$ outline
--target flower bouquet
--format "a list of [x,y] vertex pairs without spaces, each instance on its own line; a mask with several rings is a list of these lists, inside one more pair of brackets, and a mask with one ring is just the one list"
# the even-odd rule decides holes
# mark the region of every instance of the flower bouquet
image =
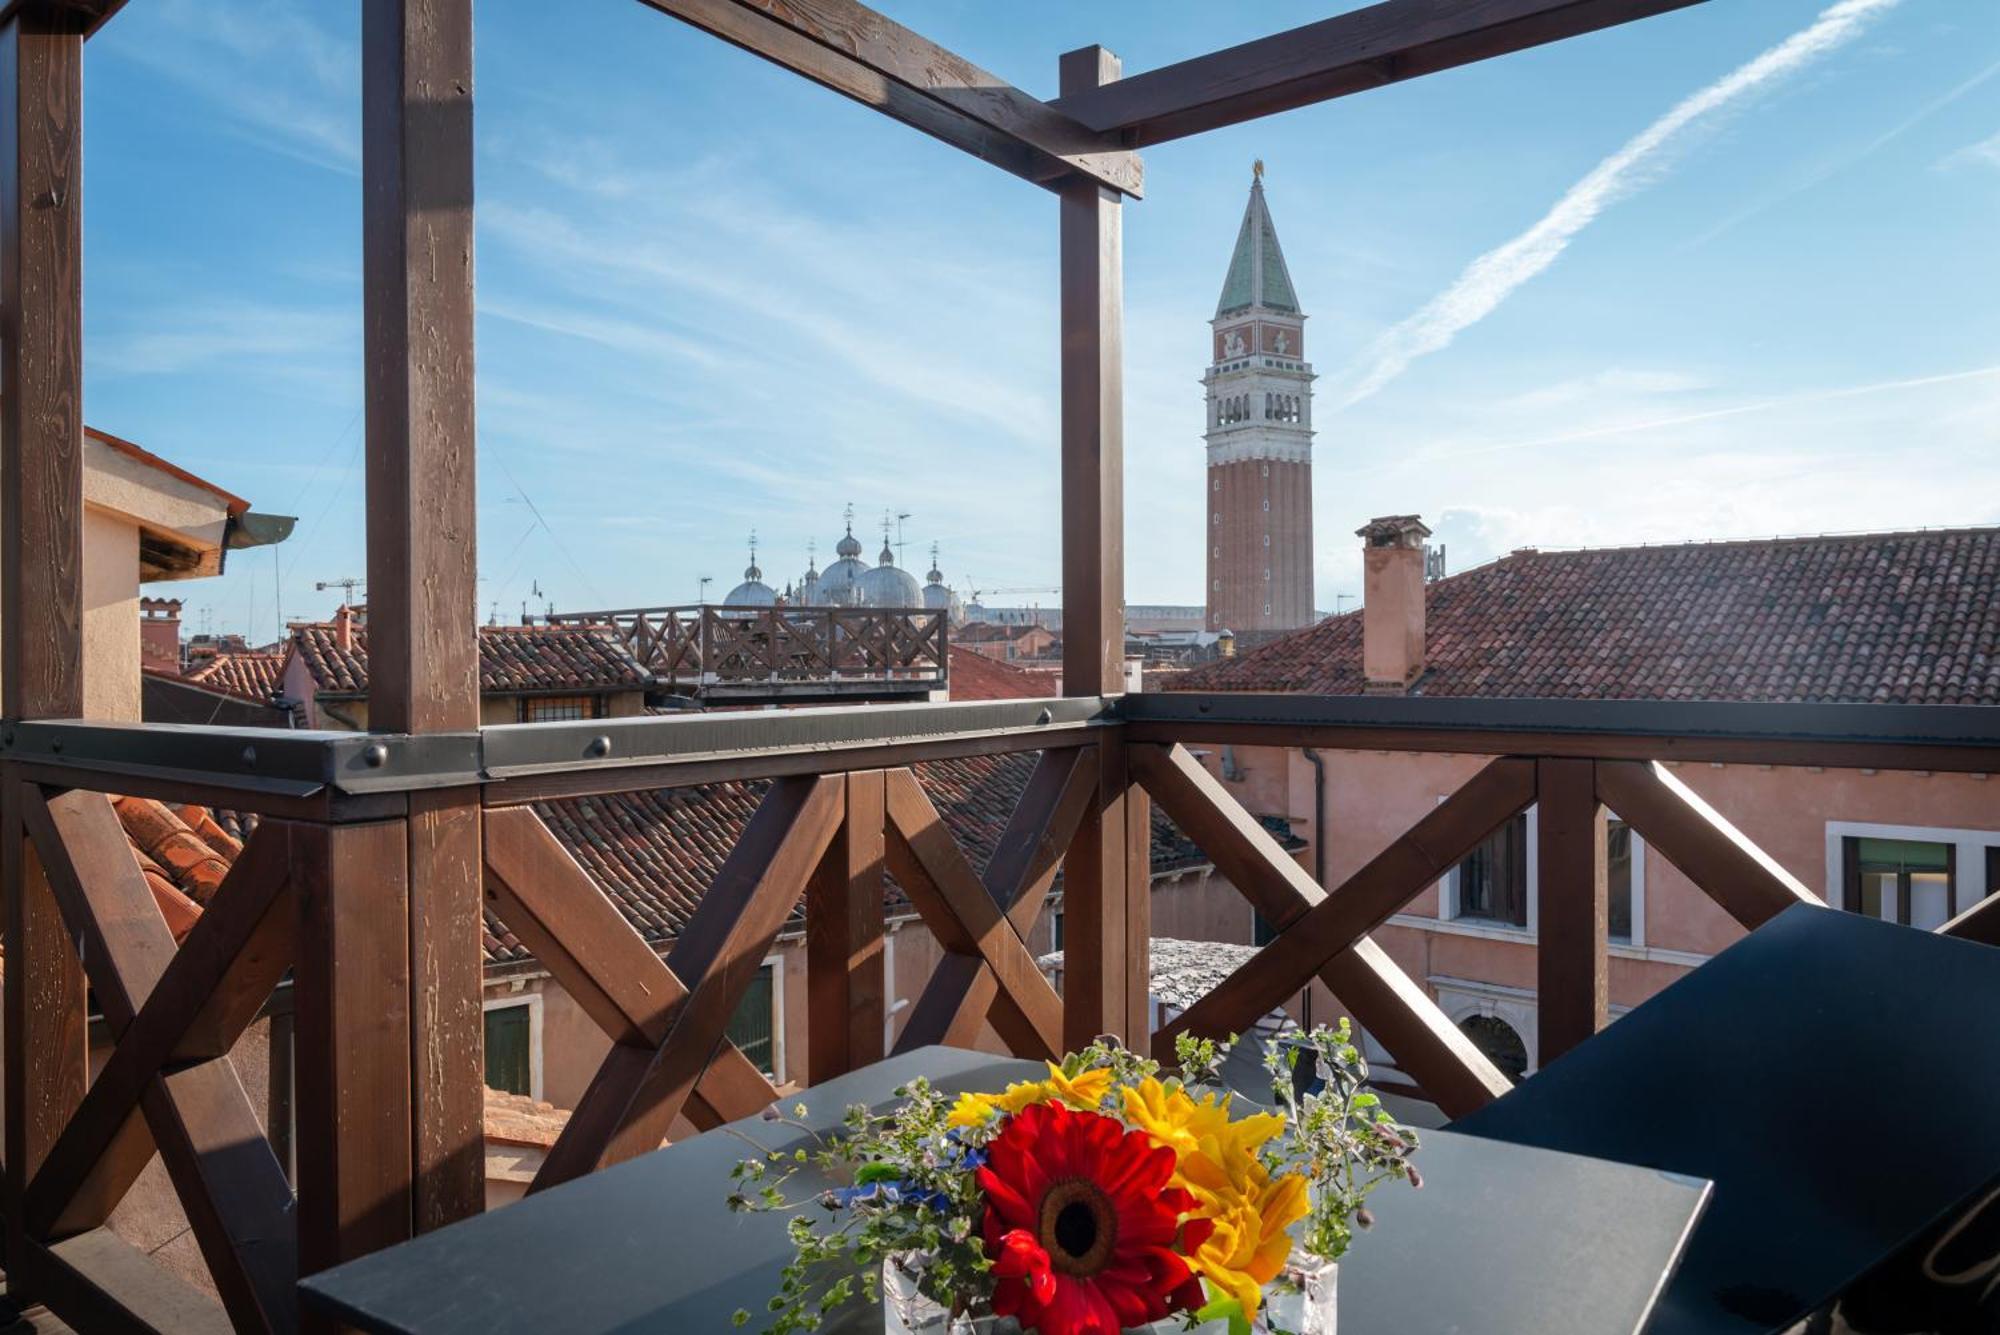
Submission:
[[[899,1105],[880,1114],[857,1104],[815,1150],[765,1151],[736,1165],[732,1209],[788,1211],[795,1254],[768,1306],[772,1332],[811,1331],[851,1301],[882,1302],[889,1330],[1103,1335],[1141,1328],[1332,1335],[1336,1268],[1357,1230],[1373,1223],[1364,1201],[1379,1184],[1393,1178],[1422,1185],[1410,1158],[1418,1140],[1365,1091],[1366,1068],[1343,1023],[1275,1041],[1264,1052],[1277,1110],[1238,1112],[1214,1079],[1230,1045],[1182,1037],[1175,1075],[1106,1039],[1047,1067],[1047,1078],[952,1098],[920,1079],[898,1089]],[[810,1166],[844,1184],[794,1202],[785,1189],[791,1176]]]

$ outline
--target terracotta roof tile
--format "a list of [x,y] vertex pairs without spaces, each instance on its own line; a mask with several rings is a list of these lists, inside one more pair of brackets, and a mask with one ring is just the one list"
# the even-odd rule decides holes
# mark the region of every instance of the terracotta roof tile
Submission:
[[[1557,552],[1521,552],[1428,585],[1426,668],[1414,693],[1447,696],[1808,702],[2000,704],[2000,528]],[[1356,610],[1284,636],[1238,658],[1196,668],[1162,684],[1168,689],[1361,694],[1362,613]]]
[[[534,627],[481,627],[479,633],[480,688],[483,693],[519,693],[574,690],[641,689],[651,681],[650,675],[607,631],[588,627]],[[321,692],[360,695],[369,687],[366,626],[355,627],[349,649],[342,649],[334,625],[316,622],[292,627],[292,649],[302,658]]]
[[283,653],[252,652],[220,653],[188,669],[183,675],[187,680],[263,703],[269,701],[280,690],[284,661]]
[[963,647],[955,643],[949,647],[949,695],[952,700],[987,700],[1041,698],[1050,693],[1047,674],[1030,671]]

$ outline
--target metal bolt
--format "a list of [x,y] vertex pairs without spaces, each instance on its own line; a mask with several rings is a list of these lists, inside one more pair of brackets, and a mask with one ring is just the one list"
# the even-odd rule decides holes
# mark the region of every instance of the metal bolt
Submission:
[[241,758],[244,765],[254,767],[257,762],[257,752],[255,746],[246,746],[241,753]]
[[1039,711],[1036,720],[1037,724],[1044,725],[1051,723],[1053,717],[1052,712],[1049,708],[1045,707]]
[[388,748],[382,742],[374,742],[365,747],[362,756],[364,764],[372,768],[380,768],[386,764],[389,756]]
[[605,735],[599,735],[591,740],[586,749],[586,754],[592,757],[601,758],[610,755],[612,748],[611,739]]

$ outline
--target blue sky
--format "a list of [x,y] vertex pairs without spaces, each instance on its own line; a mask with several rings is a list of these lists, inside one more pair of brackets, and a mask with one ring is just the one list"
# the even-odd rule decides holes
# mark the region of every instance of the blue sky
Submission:
[[[1129,600],[1199,602],[1205,333],[1258,156],[1319,369],[1315,474],[1319,603],[1358,590],[1355,527],[1376,513],[1422,512],[1461,568],[1511,549],[2000,521],[2000,7],[1983,0],[1843,1],[1713,0],[1694,9],[1147,151],[1148,198],[1126,208]],[[957,586],[1045,588],[1058,582],[1054,197],[626,0],[480,0],[477,64],[481,609],[513,616],[536,585],[563,608],[685,601],[736,582],[754,526],[768,581],[795,577],[814,538],[823,564],[850,501],[872,552],[884,510],[907,512],[908,564],[921,571],[934,539]],[[177,586],[197,623],[272,637],[280,619],[324,615],[339,598],[311,584],[363,573],[357,6],[313,0],[147,0],[92,40],[87,67],[86,417],[301,523],[278,551],[237,553],[226,577]],[[1052,95],[1057,53],[1099,40],[1134,72],[1325,15],[1324,4],[1093,3],[886,3],[887,12],[1036,94]]]

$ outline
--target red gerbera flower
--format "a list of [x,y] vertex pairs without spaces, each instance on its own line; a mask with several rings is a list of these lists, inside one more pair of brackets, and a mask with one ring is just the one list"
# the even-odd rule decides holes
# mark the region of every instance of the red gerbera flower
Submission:
[[[1202,1305],[1202,1287],[1174,1246],[1182,1231],[1180,1216],[1196,1204],[1188,1191],[1168,1186],[1177,1161],[1174,1151],[1107,1116],[1037,1103],[1014,1114],[988,1148],[988,1162],[976,1175],[988,1202],[981,1230],[997,1281],[992,1307],[1041,1335],[1109,1335]],[[1214,1225],[1206,1220],[1188,1222],[1185,1246],[1197,1248]]]

